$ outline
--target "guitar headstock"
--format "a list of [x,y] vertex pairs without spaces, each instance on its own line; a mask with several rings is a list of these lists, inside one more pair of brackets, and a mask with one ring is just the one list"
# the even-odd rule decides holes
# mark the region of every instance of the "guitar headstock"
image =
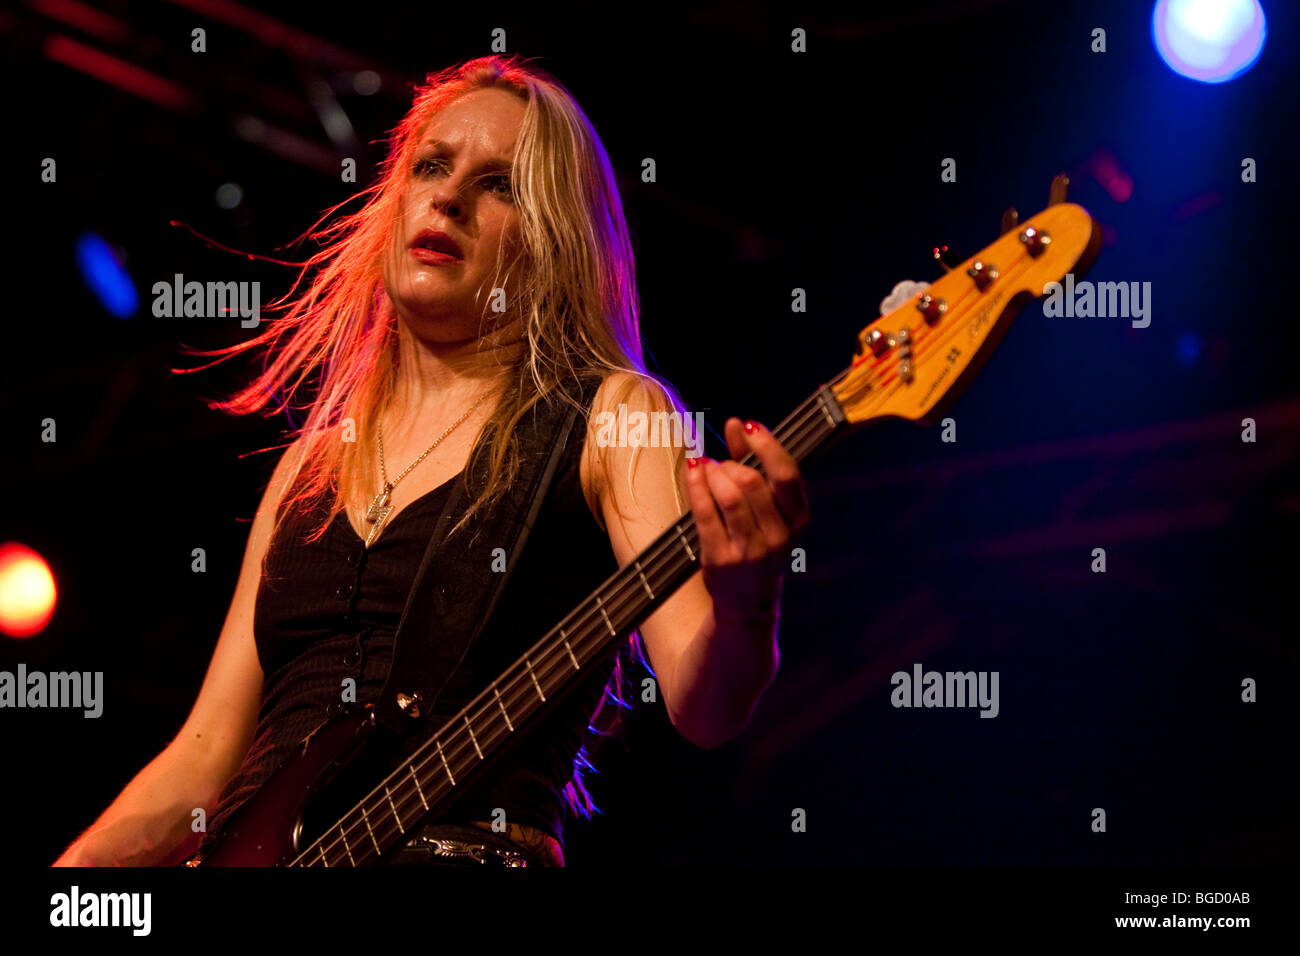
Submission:
[[1044,286],[1072,272],[1078,277],[1090,267],[1100,248],[1100,229],[1084,207],[1060,202],[1016,226],[982,251],[954,268],[904,305],[870,323],[859,335],[858,350],[850,367],[828,384],[851,425],[883,417],[899,417],[929,424],[983,365],[1011,324],[1017,311],[1028,301],[1043,295]]

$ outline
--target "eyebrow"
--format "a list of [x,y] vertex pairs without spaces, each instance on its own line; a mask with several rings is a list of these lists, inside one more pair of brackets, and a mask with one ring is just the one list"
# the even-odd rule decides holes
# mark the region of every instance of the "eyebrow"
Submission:
[[[481,168],[491,171],[500,171],[509,173],[514,169],[511,160],[499,158],[494,158],[485,161],[481,164]],[[432,138],[421,145],[425,148],[432,148],[444,153],[455,153],[445,142]]]

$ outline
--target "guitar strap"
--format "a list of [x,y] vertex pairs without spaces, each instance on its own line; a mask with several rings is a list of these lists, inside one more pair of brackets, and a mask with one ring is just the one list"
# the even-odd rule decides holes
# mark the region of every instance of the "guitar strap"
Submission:
[[484,488],[488,466],[482,462],[472,476],[468,465],[455,483],[429,541],[406,602],[394,640],[391,670],[375,706],[376,720],[401,736],[429,730],[429,718],[435,714],[441,693],[487,625],[511,577],[573,433],[579,410],[552,395],[539,400],[517,424],[520,456],[519,472],[504,496],[457,532],[454,541],[446,542],[446,534],[466,512],[472,500],[470,488]]

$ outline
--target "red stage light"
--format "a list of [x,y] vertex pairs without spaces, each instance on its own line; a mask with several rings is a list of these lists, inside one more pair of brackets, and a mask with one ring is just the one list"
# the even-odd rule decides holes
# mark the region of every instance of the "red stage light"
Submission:
[[49,566],[39,554],[24,545],[11,542],[0,545],[0,631],[12,637],[21,638],[33,636],[43,630],[51,617],[57,602],[57,588]]

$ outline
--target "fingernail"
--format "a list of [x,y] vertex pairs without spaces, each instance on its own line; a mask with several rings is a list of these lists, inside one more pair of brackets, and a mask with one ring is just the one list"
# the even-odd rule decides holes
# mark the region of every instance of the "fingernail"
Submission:
[[695,457],[687,457],[686,460],[687,467],[693,469],[698,466],[701,458]]
[[746,420],[744,426],[746,432],[752,433],[757,431],[761,426],[755,420]]

